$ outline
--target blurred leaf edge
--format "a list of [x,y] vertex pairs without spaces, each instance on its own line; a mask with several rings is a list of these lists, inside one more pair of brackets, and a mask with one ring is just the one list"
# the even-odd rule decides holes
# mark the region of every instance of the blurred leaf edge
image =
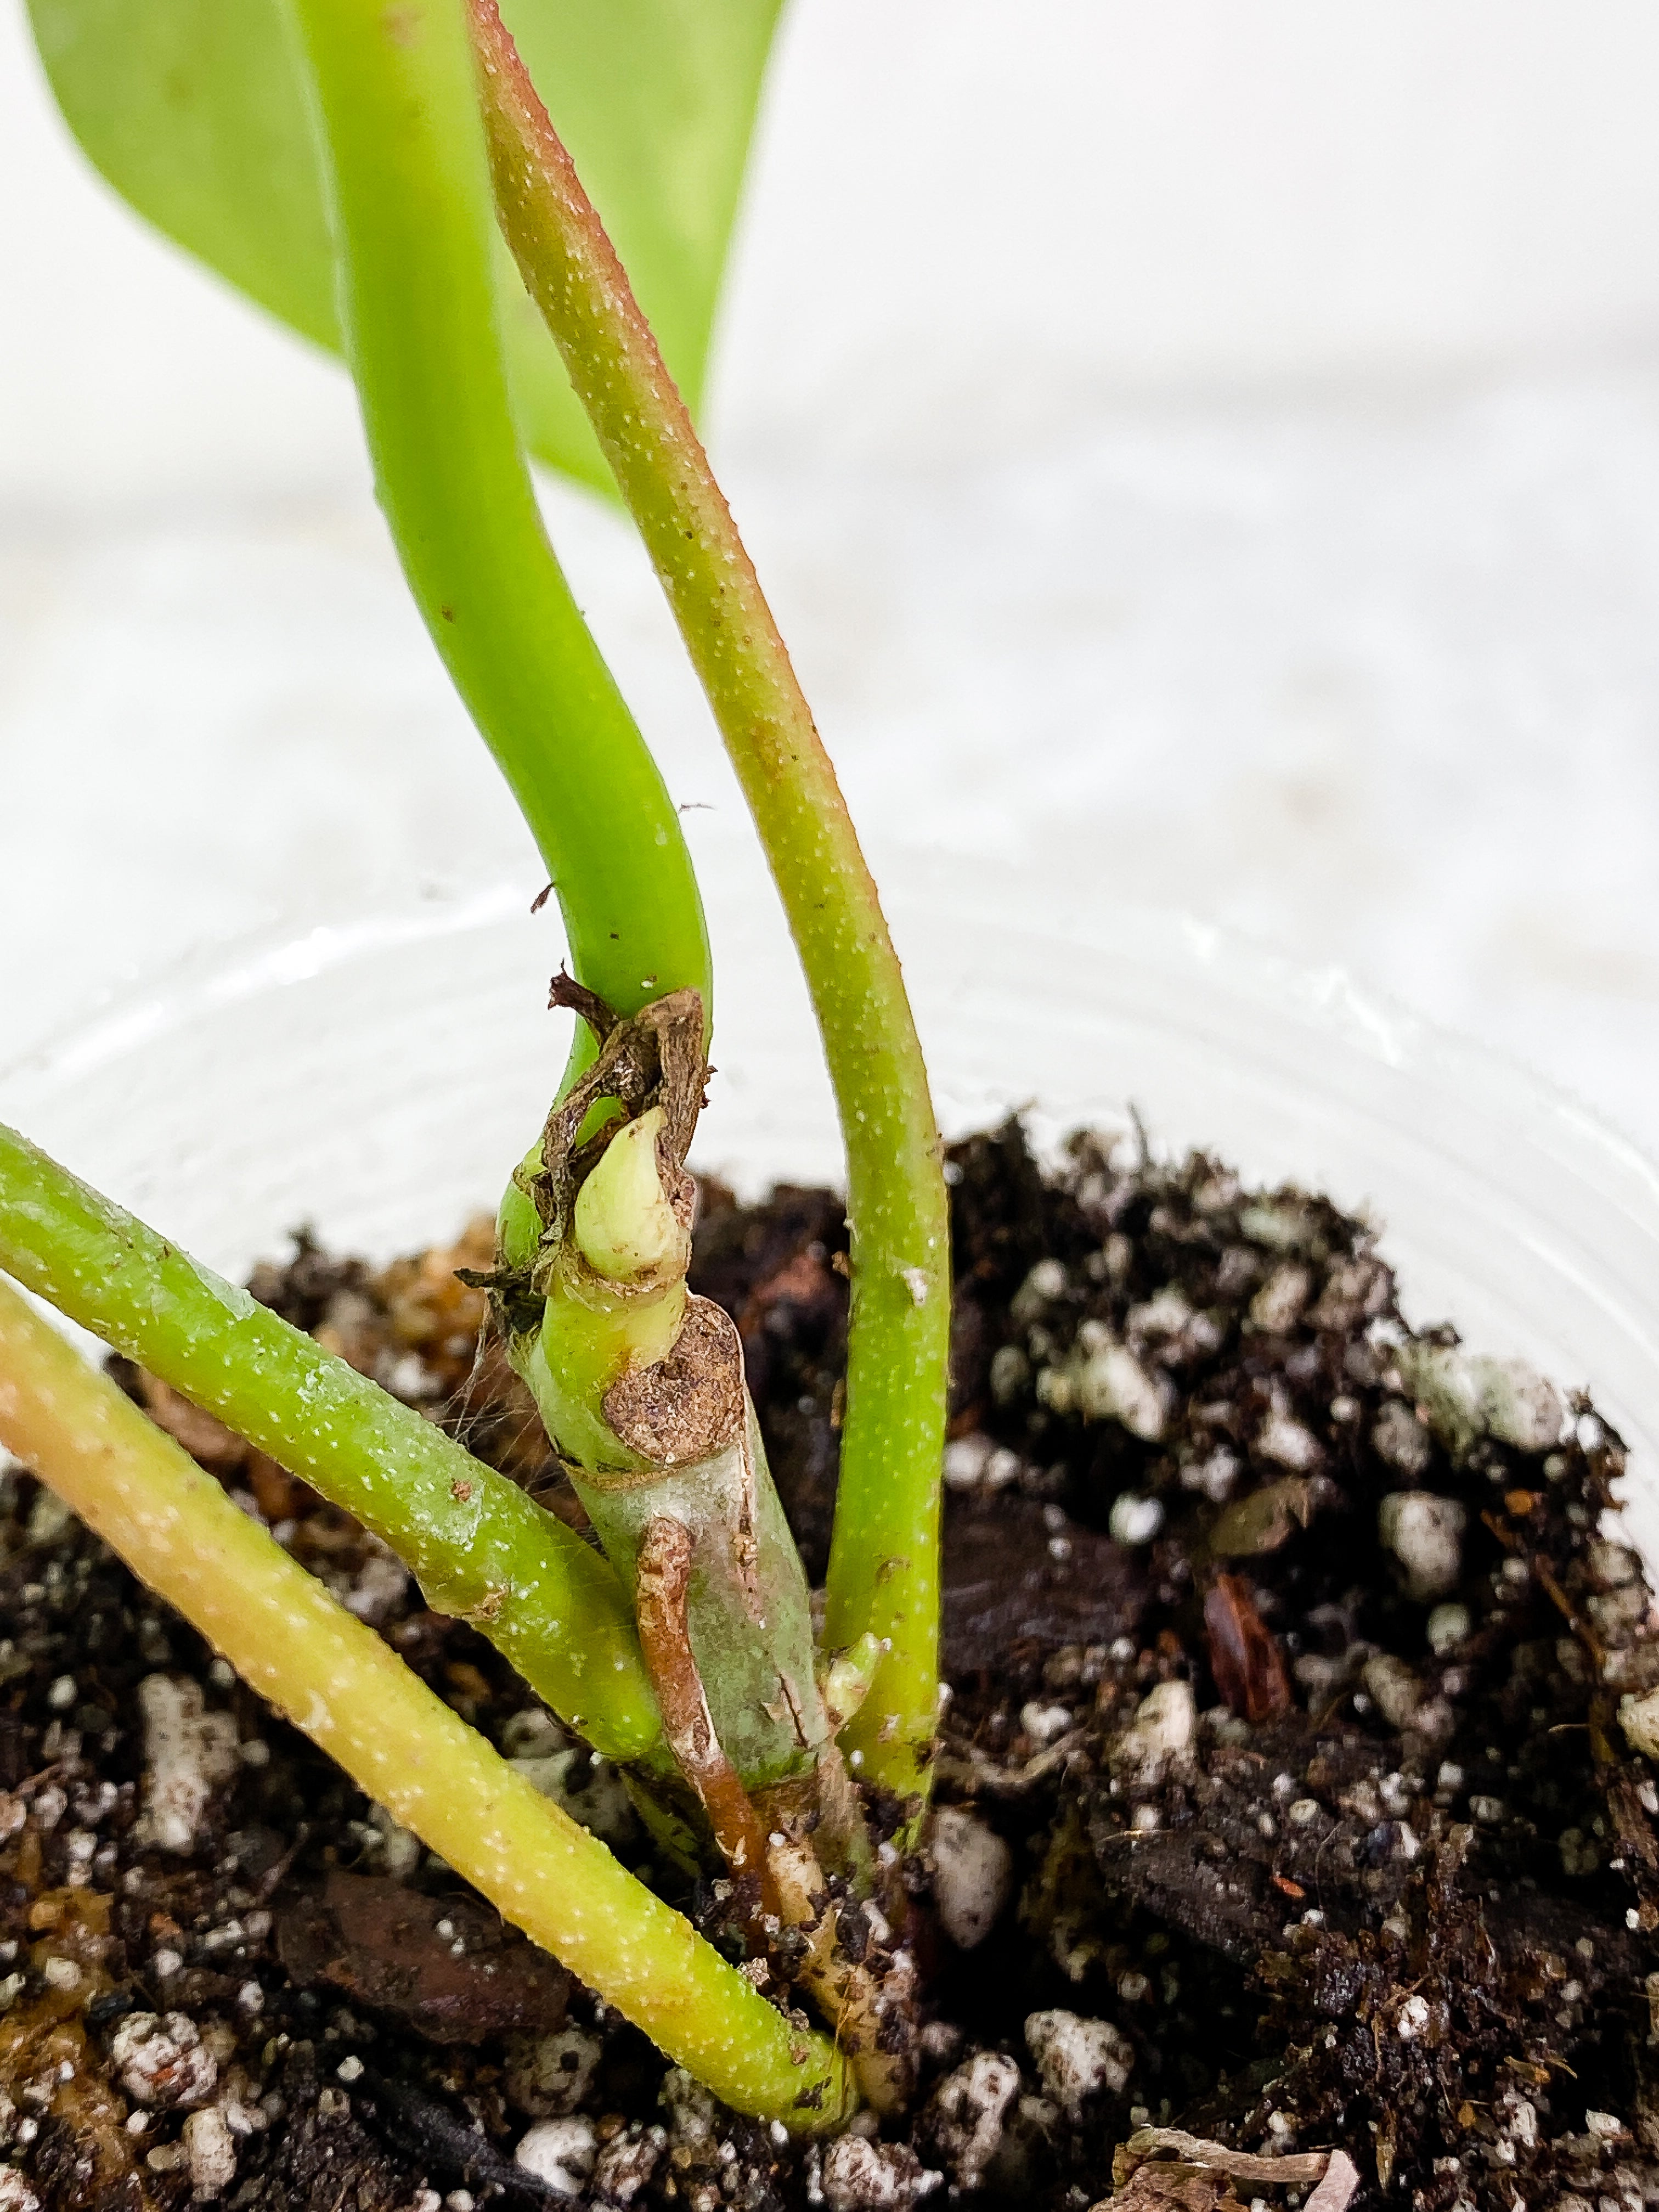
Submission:
[[[338,354],[331,253],[309,112],[281,0],[27,0],[27,11],[47,81],[70,131],[95,169],[137,215],[306,340]],[[504,0],[503,15],[622,256],[689,404],[698,410],[766,68],[784,0]],[[544,326],[502,246],[499,257],[501,326],[522,433],[538,459],[614,497],[610,474]]]

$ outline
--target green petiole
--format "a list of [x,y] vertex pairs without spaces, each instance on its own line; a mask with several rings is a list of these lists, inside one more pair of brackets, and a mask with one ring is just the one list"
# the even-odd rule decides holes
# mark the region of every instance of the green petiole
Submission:
[[660,1721],[639,1650],[631,1606],[612,1570],[580,1537],[422,1417],[66,1171],[15,1133],[0,1125],[0,1268],[175,1389],[358,1519],[410,1566],[434,1609],[468,1620],[493,1641],[541,1698],[602,1753],[624,1762],[647,1757],[660,1742]]
[[580,615],[544,532],[512,416],[489,267],[495,234],[474,67],[458,0],[288,0],[308,65],[337,253],[342,325],[382,505],[415,599],[463,701],[501,766],[554,879],[579,979],[624,1014],[680,986],[695,986],[710,1005],[708,950],[700,901],[676,811],[633,719]]
[[429,1690],[372,1630],[355,1619],[160,1431],[0,1279],[0,1440],[46,1480],[152,1589],[177,1608],[253,1686],[500,1910],[737,2110],[808,2134],[839,2125],[854,2101],[843,2058],[825,2037],[790,2023],[678,1914],[620,1865],[604,1845],[540,1794]]

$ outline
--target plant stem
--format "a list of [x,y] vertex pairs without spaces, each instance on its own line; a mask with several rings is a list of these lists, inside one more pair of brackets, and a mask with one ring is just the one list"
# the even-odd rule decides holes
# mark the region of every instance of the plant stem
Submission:
[[0,1125],[0,1267],[228,1426],[380,1535],[415,1572],[433,1608],[468,1620],[490,1639],[551,1708],[604,1754],[625,1761],[646,1757],[660,1742],[660,1724],[626,1595],[611,1567],[572,1531],[419,1414],[55,1164],[15,1133]]
[[695,430],[605,234],[491,0],[468,0],[483,74],[486,129],[500,219],[528,288],[542,310],[647,545],[736,769],[772,869],[811,989],[846,1138],[854,1299],[839,1491],[828,1585],[827,1640],[839,1648],[870,1631],[891,1646],[846,1741],[860,1774],[906,1795],[923,1789],[936,1716],[939,1495],[950,1311],[947,1206],[927,1073],[896,954],[845,804],[773,617]]
[[620,1866],[605,1847],[538,1792],[430,1691],[371,1629],[356,1620],[160,1431],[0,1279],[0,1438],[107,1541],[145,1584],[181,1613],[249,1683],[348,1771],[361,1788],[457,1869],[499,1909],[736,2110],[808,2132],[836,2124],[849,2101],[843,2063],[827,2039],[793,2027],[672,1910]]
[[[499,1325],[512,1362],[525,1381],[611,1564],[635,1596],[639,1551],[650,1523],[665,1516],[691,1531],[697,1560],[688,1598],[689,1630],[719,1747],[746,1790],[812,1770],[830,1735],[817,1685],[809,1587],[773,1482],[745,1382],[742,1341],[733,1321],[713,1302],[687,1294],[693,1186],[684,1169],[708,1072],[702,1048],[702,1010],[695,994],[685,991],[623,1021],[591,1005],[585,1014],[600,1038],[593,1064],[549,1115],[537,1171],[521,1185],[541,1231],[528,1273],[497,1275]],[[629,1117],[584,1141],[583,1127],[612,1105]],[[672,1715],[664,1714],[670,1745],[676,1740]]]
[[[636,1475],[568,1464],[574,1486],[616,1568],[636,1598],[640,1547],[655,1519],[670,1516],[693,1532],[697,1567],[690,1598],[692,1639],[720,1747],[751,1791],[811,1771],[833,1741],[815,1677],[810,1590],[768,1466],[757,1422],[745,1396],[738,1404],[737,1434],[703,1457]],[[733,1325],[715,1308],[714,1314],[735,1340]]]
[[289,0],[310,66],[338,260],[342,323],[382,505],[412,592],[459,694],[503,770],[555,881],[578,977],[623,1013],[680,985],[709,994],[708,952],[702,908],[676,810],[548,544],[512,418],[489,270],[494,229],[473,65],[458,0]]

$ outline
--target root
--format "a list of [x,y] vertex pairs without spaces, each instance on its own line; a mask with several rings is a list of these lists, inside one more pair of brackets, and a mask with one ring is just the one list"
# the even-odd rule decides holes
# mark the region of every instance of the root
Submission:
[[669,1516],[656,1516],[647,1524],[637,1554],[636,1604],[641,1649],[663,1716],[665,1739],[684,1776],[703,1807],[716,1843],[743,1896],[751,1899],[748,1933],[757,1952],[786,1928],[806,1931],[805,1956],[792,1972],[832,2028],[865,2100],[884,2117],[902,2109],[913,2086],[908,2020],[916,1976],[908,1952],[888,1945],[887,1925],[872,1905],[856,1907],[858,1956],[849,1955],[854,1920],[834,1900],[809,1832],[817,1826],[838,1843],[851,1870],[860,1867],[862,1826],[852,1791],[833,1747],[826,1751],[818,1772],[805,1781],[779,1784],[766,1794],[764,1821],[717,1737],[688,1632],[688,1595],[695,1540],[689,1528]]

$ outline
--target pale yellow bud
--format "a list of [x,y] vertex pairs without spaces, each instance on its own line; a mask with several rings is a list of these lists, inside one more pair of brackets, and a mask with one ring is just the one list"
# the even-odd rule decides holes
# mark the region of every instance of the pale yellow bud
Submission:
[[623,1127],[612,1139],[577,1194],[572,1226],[574,1240],[584,1260],[595,1273],[622,1285],[641,1285],[683,1275],[690,1257],[690,1233],[664,1189],[658,1164],[658,1138],[665,1122],[662,1109],[655,1108]]

